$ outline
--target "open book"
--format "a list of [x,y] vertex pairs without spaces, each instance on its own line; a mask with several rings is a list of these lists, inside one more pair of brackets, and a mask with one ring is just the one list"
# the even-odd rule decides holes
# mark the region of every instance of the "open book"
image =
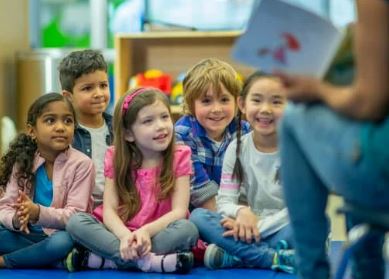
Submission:
[[232,53],[233,58],[241,62],[257,68],[265,72],[271,73],[275,70],[280,70],[288,73],[308,75],[320,78],[323,77],[332,61],[343,38],[343,32],[326,19],[301,7],[290,4],[280,0],[262,0],[255,9],[249,22],[246,30],[237,40],[233,48]]

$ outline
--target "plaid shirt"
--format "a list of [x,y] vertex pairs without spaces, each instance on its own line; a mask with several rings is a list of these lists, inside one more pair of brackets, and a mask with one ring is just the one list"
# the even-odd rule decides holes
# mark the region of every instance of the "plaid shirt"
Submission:
[[[211,181],[216,182],[219,186],[220,181],[224,155],[228,145],[236,137],[237,123],[237,119],[233,120],[226,128],[224,136],[220,145],[209,138],[204,128],[200,124],[195,117],[189,115],[185,115],[178,120],[175,125],[175,130],[177,142],[186,144],[192,149],[192,161],[194,174],[191,179],[191,191],[201,188]],[[242,120],[242,135],[247,133],[251,130],[248,122]]]

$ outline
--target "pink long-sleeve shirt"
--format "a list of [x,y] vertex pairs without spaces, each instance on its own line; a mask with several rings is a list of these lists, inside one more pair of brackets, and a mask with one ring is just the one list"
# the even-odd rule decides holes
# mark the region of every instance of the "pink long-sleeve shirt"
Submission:
[[[72,215],[77,212],[91,212],[93,203],[92,192],[95,182],[95,170],[92,160],[87,156],[81,152],[71,147],[65,151],[60,153],[54,161],[52,182],[53,186],[53,197],[50,207],[40,206],[39,218],[36,225],[41,225],[45,233],[49,235],[56,230],[64,230],[67,222]],[[15,230],[12,223],[12,220],[16,211],[12,206],[17,201],[19,188],[17,184],[16,174],[16,168],[15,166],[7,184],[5,194],[0,200],[0,223],[11,230]],[[33,170],[34,173],[46,160],[37,152],[34,159]],[[33,190],[23,189],[32,200],[34,194]]]

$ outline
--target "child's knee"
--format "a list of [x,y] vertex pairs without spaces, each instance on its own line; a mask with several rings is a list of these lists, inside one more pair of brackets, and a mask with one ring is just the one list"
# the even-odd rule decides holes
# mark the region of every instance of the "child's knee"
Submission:
[[85,221],[86,219],[90,218],[90,215],[88,213],[80,212],[78,213],[77,213],[72,216],[71,216],[66,225],[66,231],[70,232],[71,233],[75,232],[79,227],[79,225]]
[[50,238],[48,248],[49,249],[51,250],[53,254],[62,252],[63,255],[67,255],[68,252],[73,248],[74,244],[74,242],[71,237],[69,233],[65,231],[59,231],[50,236]]
[[196,226],[206,218],[207,212],[209,210],[202,208],[197,208],[193,210],[190,215],[189,220],[195,224]]

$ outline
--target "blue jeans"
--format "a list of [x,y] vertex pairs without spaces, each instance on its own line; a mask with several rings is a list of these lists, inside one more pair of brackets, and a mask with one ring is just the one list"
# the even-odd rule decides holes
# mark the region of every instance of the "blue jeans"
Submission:
[[22,232],[11,231],[0,224],[0,255],[3,255],[4,263],[7,268],[30,268],[54,266],[68,254],[73,247],[73,241],[70,236],[66,231],[58,231],[48,236],[42,232],[31,232],[29,235]]
[[[303,105],[289,104],[280,125],[281,176],[284,188],[285,199],[289,212],[292,227],[294,231],[298,268],[301,278],[311,278],[320,279],[329,278],[330,270],[325,251],[325,241],[327,237],[328,225],[325,210],[329,192],[333,192],[342,196],[347,202],[367,208],[389,210],[389,198],[388,183],[374,164],[366,160],[361,151],[360,138],[362,123],[344,118],[322,105]],[[371,278],[383,278],[382,269],[383,262],[381,249],[376,248],[382,244],[383,235],[372,237],[367,247],[375,251],[355,253],[360,263],[371,254],[375,254],[375,262],[365,266],[365,271],[369,273]],[[359,220],[349,220],[355,225]]]
[[[71,217],[67,225],[66,230],[70,233],[74,240],[94,253],[102,257],[114,261],[119,269],[131,269],[136,268],[136,264],[132,261],[123,261],[120,255],[120,240],[112,233],[100,222],[94,217],[86,213],[77,213]],[[169,226],[151,238],[152,246],[151,251],[157,254],[168,254],[177,252],[188,251],[197,243],[198,235],[198,229],[190,222],[188,220],[182,219],[169,224]]]
[[292,236],[291,229],[289,225],[286,226],[276,233],[260,240],[260,242],[251,244],[241,241],[237,241],[232,237],[225,237],[222,235],[225,230],[219,222],[224,218],[221,214],[201,208],[197,208],[190,214],[190,220],[198,227],[201,239],[208,243],[213,243],[222,248],[230,254],[239,258],[243,261],[244,265],[249,266],[266,269],[271,267],[276,250],[275,250],[278,240],[286,240],[290,245],[292,242]]

